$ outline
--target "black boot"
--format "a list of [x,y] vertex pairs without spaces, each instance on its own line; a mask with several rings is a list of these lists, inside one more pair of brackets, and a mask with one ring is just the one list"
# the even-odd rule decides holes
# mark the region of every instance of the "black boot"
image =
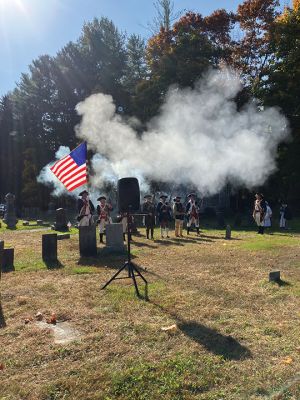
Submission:
[[200,233],[199,230],[199,226],[197,229],[196,227],[197,235],[201,234]]
[[147,239],[149,239],[149,229],[147,227],[146,232]]
[[264,234],[264,226],[262,226],[261,229],[261,234]]
[[153,241],[154,237],[154,230],[152,227],[151,232],[151,238]]
[[100,234],[100,243],[104,243],[103,240],[103,235],[105,234],[101,233]]
[[190,232],[190,228],[188,227],[187,227],[187,234],[188,236]]

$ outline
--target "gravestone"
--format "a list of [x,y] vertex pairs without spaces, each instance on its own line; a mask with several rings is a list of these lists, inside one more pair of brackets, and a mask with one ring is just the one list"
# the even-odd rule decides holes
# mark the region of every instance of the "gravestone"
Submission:
[[269,282],[280,282],[281,278],[280,277],[280,271],[273,271],[269,273]]
[[56,219],[55,221],[54,228],[55,230],[64,231],[68,231],[69,228],[68,228],[67,224],[66,213],[64,208],[60,208],[56,210],[56,216],[55,214]]
[[124,246],[123,229],[123,225],[120,223],[114,223],[106,225],[106,245],[107,249],[112,251],[113,252],[123,252],[125,248]]
[[29,221],[23,221],[23,226],[29,226]]
[[96,225],[93,225],[89,226],[84,226],[78,227],[79,231],[79,247],[80,255],[84,257],[92,257],[97,256],[97,251],[96,230]]
[[231,229],[230,225],[227,225],[226,227],[226,231],[225,238],[226,240],[230,240],[231,238]]
[[18,221],[16,217],[14,202],[15,202],[15,197],[13,194],[9,193],[5,196],[6,206],[6,211],[4,217],[4,221],[9,229],[15,229]]
[[56,262],[57,260],[57,234],[53,233],[54,234],[43,234],[42,237],[42,257],[43,261],[52,261]]
[[3,259],[4,247],[4,241],[0,241],[0,281],[1,279],[1,275],[3,263]]
[[15,270],[14,265],[14,248],[7,248],[9,249],[4,249],[3,254],[2,268],[2,272],[11,272]]

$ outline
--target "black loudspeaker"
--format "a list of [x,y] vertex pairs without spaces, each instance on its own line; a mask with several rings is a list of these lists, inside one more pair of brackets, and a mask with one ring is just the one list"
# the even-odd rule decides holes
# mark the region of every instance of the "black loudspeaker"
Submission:
[[125,178],[119,179],[118,184],[118,206],[120,211],[122,212],[131,211],[129,212],[135,211],[139,211],[140,207],[140,192],[138,179],[129,177],[130,178]]

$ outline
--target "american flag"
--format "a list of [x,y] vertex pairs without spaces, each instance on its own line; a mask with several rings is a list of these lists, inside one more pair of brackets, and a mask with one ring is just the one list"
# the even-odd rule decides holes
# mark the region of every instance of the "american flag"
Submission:
[[50,169],[59,180],[65,185],[66,189],[70,192],[79,187],[87,183],[87,167],[86,163],[87,153],[87,146],[85,141],[67,155],[63,158],[55,163]]

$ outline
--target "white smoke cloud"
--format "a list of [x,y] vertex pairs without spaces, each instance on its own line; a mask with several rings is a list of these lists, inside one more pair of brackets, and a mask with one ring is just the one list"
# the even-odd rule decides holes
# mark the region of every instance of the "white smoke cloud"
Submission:
[[249,188],[263,184],[267,178],[276,168],[275,160],[277,145],[288,136],[287,121],[276,108],[270,108],[259,111],[255,103],[250,103],[239,113],[233,99],[242,87],[237,76],[227,71],[211,73],[197,85],[195,89],[185,89],[171,88],[161,109],[159,115],[150,122],[146,131],[140,137],[129,122],[116,113],[116,108],[110,95],[94,94],[76,106],[76,110],[82,117],[81,124],[75,128],[77,136],[87,141],[89,147],[97,153],[91,162],[96,173],[92,181],[93,185],[100,186],[106,179],[116,179],[128,176],[136,176],[142,181],[147,178],[175,184],[185,184],[197,189],[204,194],[213,194],[219,192],[228,181],[234,184],[241,184]]

